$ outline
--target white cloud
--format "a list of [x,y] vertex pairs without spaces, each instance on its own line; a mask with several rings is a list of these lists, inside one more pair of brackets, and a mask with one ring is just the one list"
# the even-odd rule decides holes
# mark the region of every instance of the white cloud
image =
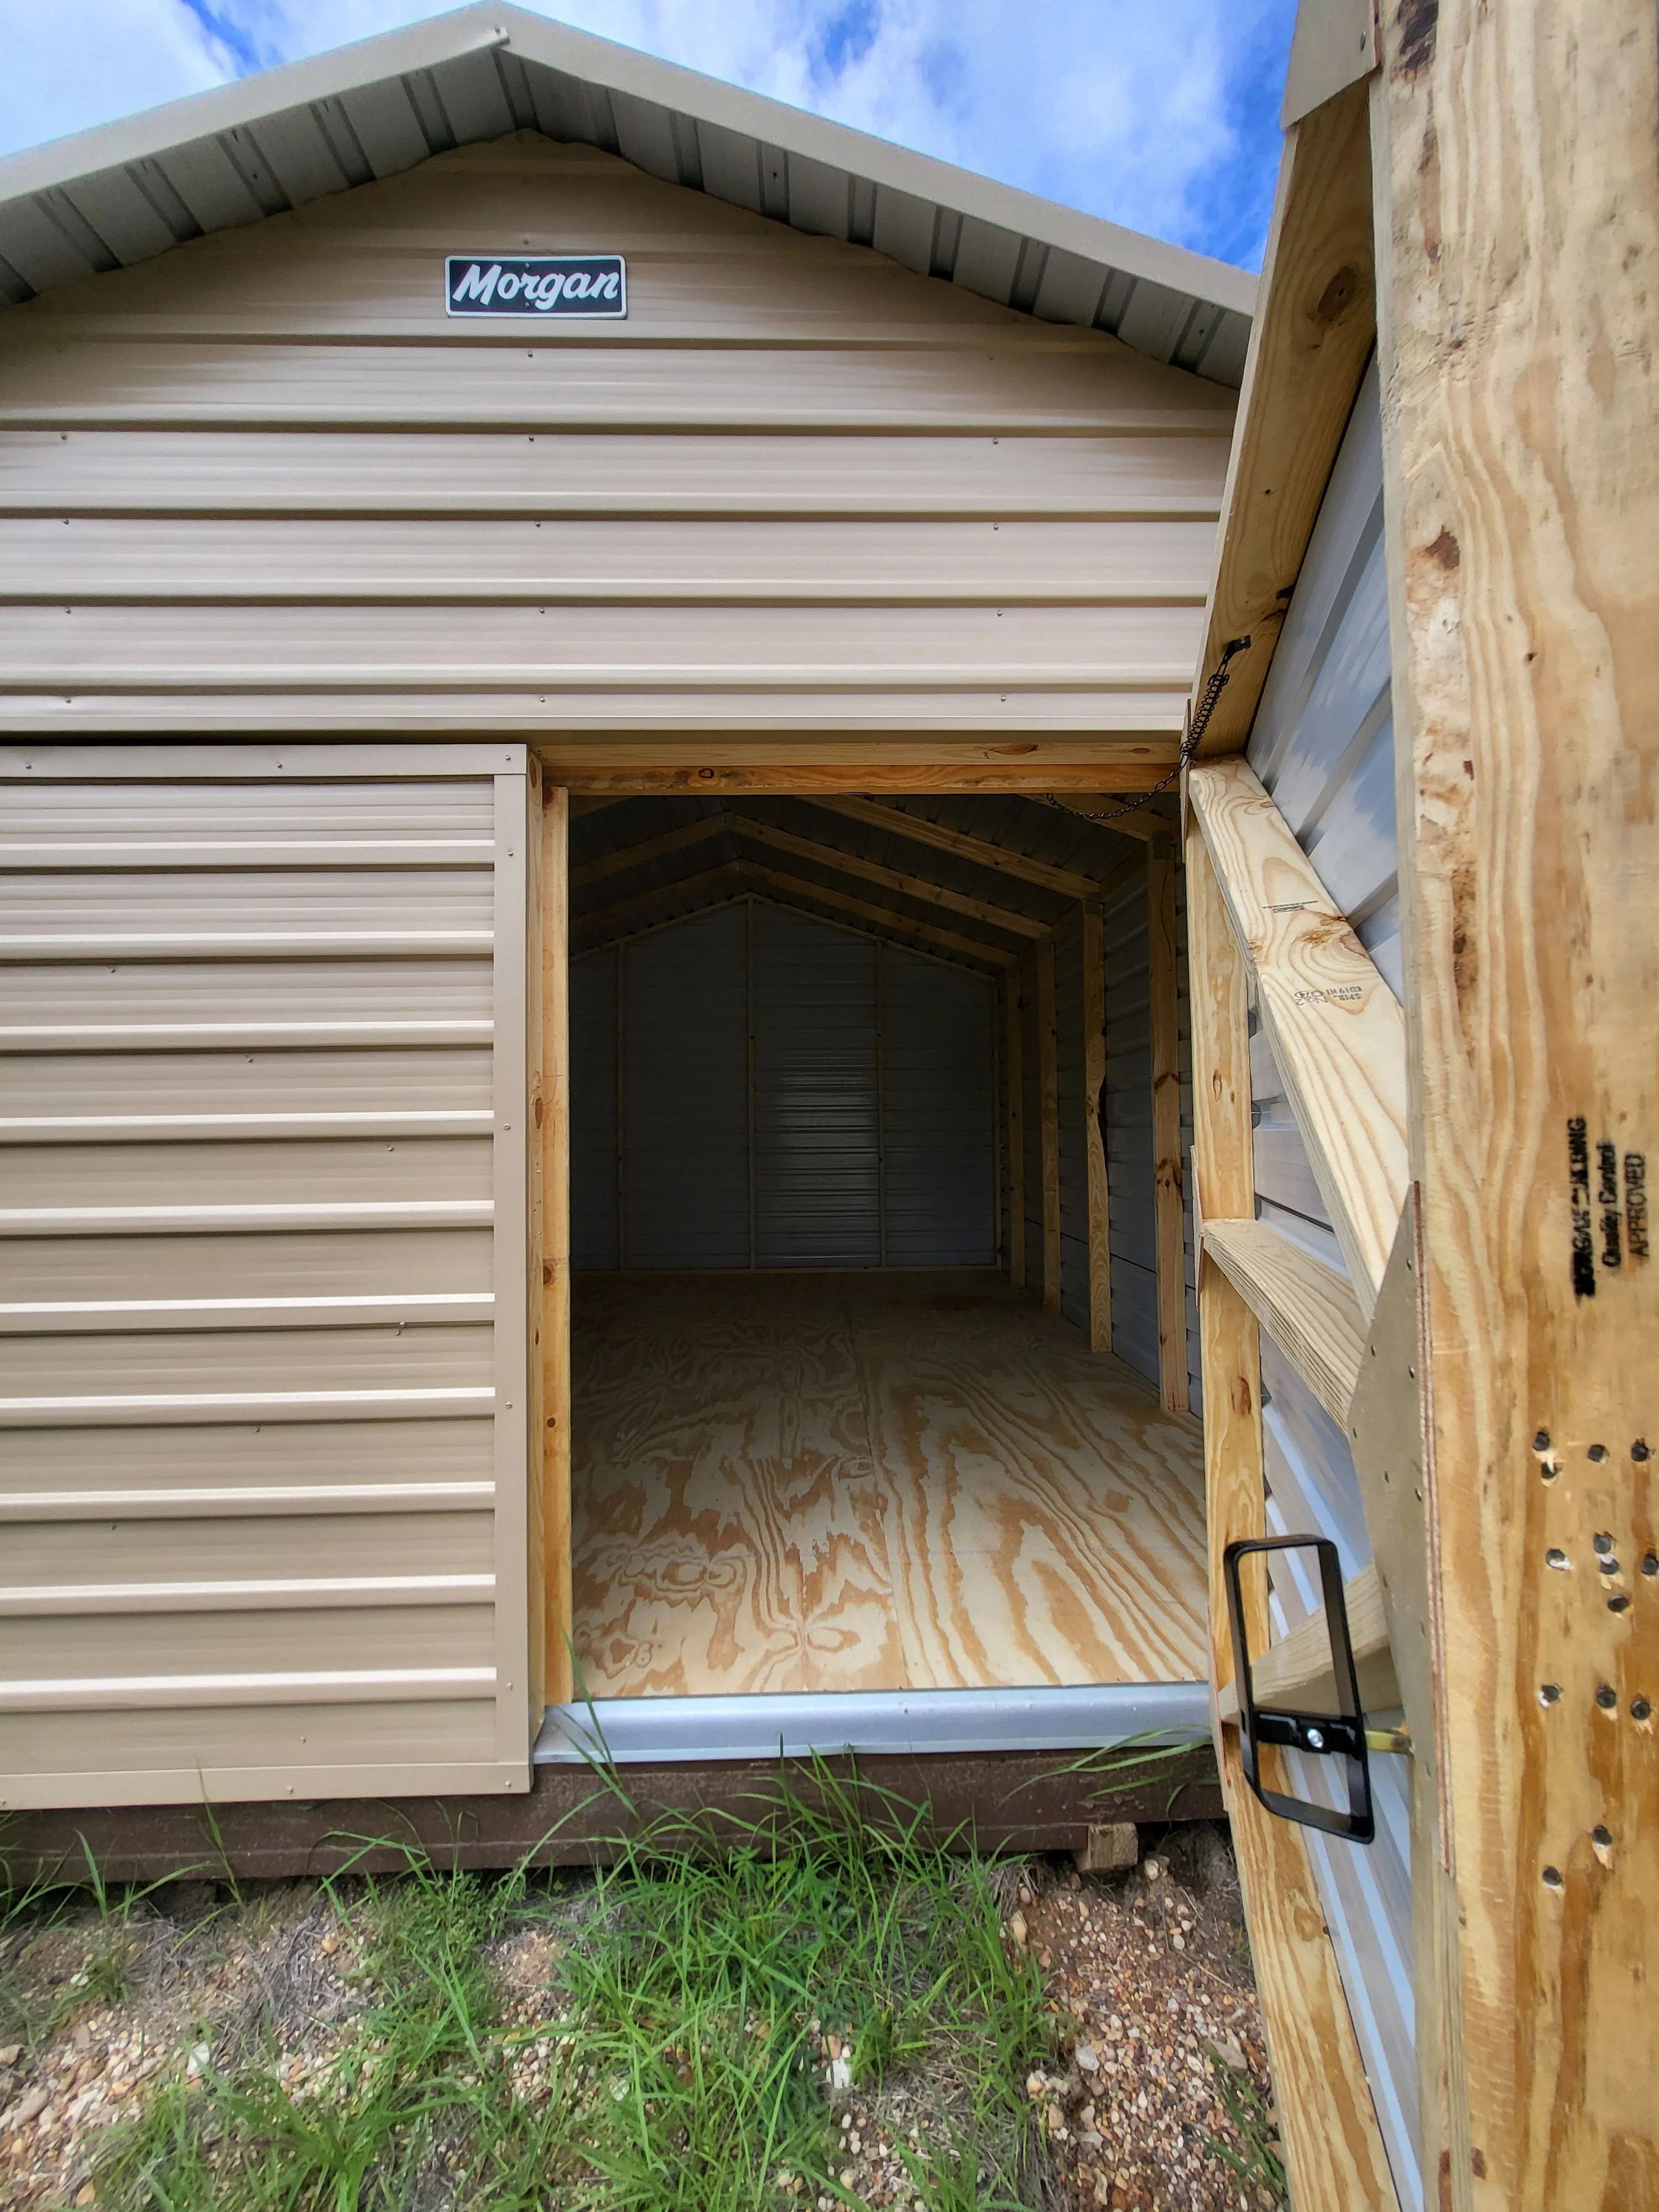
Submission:
[[207,33],[183,0],[64,0],[56,6],[43,0],[0,0],[0,153],[38,143],[205,88],[234,73],[233,59]]
[[[565,0],[540,12],[1157,234],[1246,260],[1259,250],[1277,157],[1276,100],[1293,0]],[[0,143],[21,143],[190,90],[220,76],[291,58],[443,11],[420,0],[64,0],[50,11],[27,0],[0,0],[0,15],[27,12],[32,29],[0,108]]]

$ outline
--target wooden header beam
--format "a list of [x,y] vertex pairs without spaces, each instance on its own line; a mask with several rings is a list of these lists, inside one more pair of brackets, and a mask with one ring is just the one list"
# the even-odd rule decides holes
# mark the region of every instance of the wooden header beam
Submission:
[[1079,733],[1009,740],[999,733],[896,732],[881,729],[801,735],[768,732],[751,737],[728,732],[634,733],[577,732],[532,741],[548,780],[581,795],[851,794],[883,791],[901,794],[964,793],[1146,793],[1165,778],[1179,757],[1179,730],[1173,726],[1166,731]]

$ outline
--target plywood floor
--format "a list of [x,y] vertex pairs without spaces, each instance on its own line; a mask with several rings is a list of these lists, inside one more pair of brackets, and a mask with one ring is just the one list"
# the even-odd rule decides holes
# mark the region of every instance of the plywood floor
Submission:
[[1200,1679],[1206,1669],[1201,1451],[1194,1427],[1166,1418],[1142,1379],[987,1273],[620,1276],[580,1279],[574,1295],[574,1638],[587,1692],[595,1696],[1011,1686]]

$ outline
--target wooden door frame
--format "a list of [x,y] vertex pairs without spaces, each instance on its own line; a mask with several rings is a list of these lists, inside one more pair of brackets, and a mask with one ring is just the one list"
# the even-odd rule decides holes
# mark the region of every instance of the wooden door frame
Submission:
[[[534,1484],[530,1542],[539,1566],[532,1632],[539,1653],[532,1720],[545,1704],[567,1703],[576,1694],[572,1637],[568,996],[571,799],[659,796],[963,795],[1145,794],[1160,786],[1177,763],[1178,738],[1174,735],[1083,735],[991,744],[981,737],[811,736],[796,738],[562,737],[531,744],[532,794],[539,808],[538,879],[532,973],[539,974],[539,1081],[532,1092],[539,1128],[539,1257],[543,1298],[537,1328],[536,1420],[543,1442],[540,1484]],[[1089,1220],[1092,1346],[1109,1351],[1109,1199],[1103,1146],[1097,1134],[1091,1163]],[[1109,893],[1144,866],[1148,854],[1170,850],[1158,834],[1095,889]],[[1182,1267],[1181,1239],[1159,1238],[1158,1270]],[[1090,1060],[1085,1083],[1105,1077],[1103,1044]],[[1161,1285],[1160,1304],[1185,1300],[1184,1279],[1178,1291]]]

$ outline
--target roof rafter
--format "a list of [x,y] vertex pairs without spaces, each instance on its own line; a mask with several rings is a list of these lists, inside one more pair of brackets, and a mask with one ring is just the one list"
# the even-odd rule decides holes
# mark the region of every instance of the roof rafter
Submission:
[[785,872],[750,862],[740,863],[746,872],[760,882],[787,889],[893,929],[907,931],[927,942],[942,946],[991,966],[1004,969],[1016,965],[1019,956],[1004,949],[916,921],[897,909],[877,904]]
[[982,866],[994,868],[1073,900],[1097,896],[1100,885],[1095,878],[1055,866],[877,801],[865,799],[814,797],[810,803]]
[[902,872],[737,813],[731,817],[734,834],[826,868],[836,869],[882,887],[913,896],[920,890],[947,909],[1024,938],[1037,939],[1048,933],[1049,924],[994,902],[963,894],[933,882],[907,876]]

